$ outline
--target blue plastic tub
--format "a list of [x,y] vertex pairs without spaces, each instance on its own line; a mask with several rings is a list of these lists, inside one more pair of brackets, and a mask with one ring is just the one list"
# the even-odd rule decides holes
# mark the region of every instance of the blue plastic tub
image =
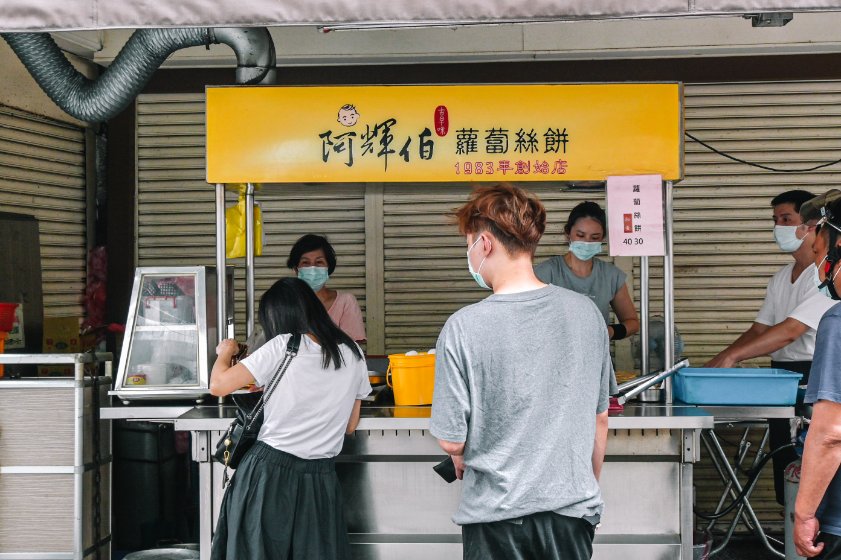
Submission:
[[710,405],[769,405],[790,406],[795,404],[798,390],[798,383],[803,375],[781,369],[759,368],[683,368],[674,376],[674,394],[675,398],[689,404]]

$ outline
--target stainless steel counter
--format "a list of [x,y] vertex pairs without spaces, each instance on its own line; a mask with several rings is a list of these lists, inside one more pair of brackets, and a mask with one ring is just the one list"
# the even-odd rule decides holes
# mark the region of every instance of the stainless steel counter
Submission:
[[[679,402],[673,405],[655,404],[628,404],[622,412],[610,414],[609,429],[679,429],[712,428],[715,423],[730,421],[745,421],[794,417],[794,406],[730,406],[690,405]],[[225,429],[233,418],[234,406],[199,405],[170,405],[148,406],[135,403],[130,405],[118,405],[103,408],[100,416],[104,419],[144,420],[175,423],[175,429],[184,431]],[[431,406],[364,406],[358,430],[428,430]]]
[[[677,406],[637,404],[626,406],[624,411],[610,414],[609,421],[609,430],[694,429],[712,428],[714,423],[713,416],[704,409],[692,406]],[[407,406],[372,406],[363,408],[357,431],[386,430],[429,430],[430,406],[411,407]],[[218,431],[226,429],[235,415],[235,408],[231,406],[196,406],[176,416],[174,420],[176,430],[195,431],[207,430]],[[131,406],[114,409],[108,413],[111,418],[122,417],[133,418],[144,414],[126,410],[126,416],[120,416],[118,410],[131,408]]]
[[173,422],[181,416],[191,411],[197,407],[189,405],[175,405],[145,406],[139,405],[128,405],[104,407],[100,414],[102,419],[115,420],[122,420],[147,421],[165,423]]
[[795,410],[793,406],[758,406],[754,405],[746,406],[718,406],[704,405],[699,407],[715,417],[716,423],[731,421],[762,421],[770,419],[782,419],[793,418],[795,414]]
[[[762,422],[768,418],[792,418],[795,408],[787,406],[700,406],[678,403],[674,405],[652,404],[630,404],[621,412],[610,414],[608,447],[601,485],[607,508],[594,544],[594,559],[662,559],[691,558],[692,502],[692,472],[699,455],[699,434],[721,423]],[[430,467],[445,456],[428,430],[431,407],[364,405],[358,431],[346,440],[342,453],[337,459],[337,469],[346,499],[346,515],[356,560],[399,558],[403,560],[461,558],[460,529],[450,521],[460,495],[459,483],[447,485],[435,476]],[[102,410],[102,418],[172,422],[177,430],[193,432],[193,457],[199,464],[202,493],[202,559],[206,557],[221,498],[222,466],[210,461],[210,450],[234,417],[234,406],[192,406],[188,404],[144,406],[135,402],[128,406],[117,405]]]
[[[445,456],[428,430],[431,407],[364,406],[357,432],[346,439],[342,453],[337,459],[337,472],[343,487],[348,525],[355,560],[461,559],[461,529],[450,521],[460,497],[460,483],[445,484],[430,468]],[[607,454],[600,484],[607,507],[594,544],[594,559],[653,560],[692,558],[692,466],[699,458],[699,432],[714,427],[714,417],[700,407],[635,404],[610,415]],[[234,416],[234,406],[141,406],[137,402],[127,406],[117,404],[102,411],[102,418],[173,422],[176,429],[193,433],[192,457],[199,463],[201,494],[201,558],[209,558],[209,545],[222,497],[223,466],[211,461],[211,450]]]

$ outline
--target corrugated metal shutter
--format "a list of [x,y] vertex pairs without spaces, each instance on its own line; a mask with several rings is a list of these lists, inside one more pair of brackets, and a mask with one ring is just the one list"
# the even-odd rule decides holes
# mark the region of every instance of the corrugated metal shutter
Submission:
[[[839,166],[809,173],[773,173],[726,159],[687,139],[686,148],[686,179],[675,186],[675,318],[685,344],[685,354],[698,366],[727,346],[752,323],[762,302],[768,280],[782,266],[792,261],[790,256],[781,253],[773,241],[770,200],[776,195],[789,189],[804,189],[819,194],[841,182]],[[738,158],[775,167],[805,168],[837,159],[841,145],[841,82],[788,82],[686,85],[686,130],[700,139]],[[751,501],[762,524],[780,529],[782,508],[775,501],[770,464],[764,470]],[[718,477],[705,455],[695,472],[699,510],[712,511],[720,493]],[[653,312],[662,312],[662,260],[651,259]],[[724,438],[738,441],[737,430],[724,431]],[[768,365],[767,357],[750,360],[751,365]],[[754,446],[759,444],[759,433],[751,440]]]
[[16,109],[0,106],[0,211],[34,215],[38,219],[40,235],[44,316],[49,317],[84,315],[81,300],[84,289],[86,269],[86,199],[85,133],[82,128]]
[[[385,340],[387,352],[404,352],[411,349],[423,350],[433,347],[443,323],[457,309],[486,297],[490,293],[477,287],[467,269],[465,242],[447,216],[448,212],[464,203],[472,189],[470,184],[396,184],[386,186],[384,198],[384,218]],[[539,196],[547,208],[548,226],[535,258],[536,263],[563,252],[563,226],[571,209],[579,202],[589,199],[604,204],[604,191],[587,192],[562,190],[561,184],[541,183],[527,186]]]
[[[204,95],[140,95],[137,104],[137,142],[138,158],[137,181],[137,266],[215,265],[215,190],[205,180]],[[262,208],[266,244],[255,273],[255,290],[257,297],[277,279],[290,273],[286,267],[288,252],[296,239],[307,232],[326,235],[337,250],[338,266],[329,284],[333,289],[349,290],[356,296],[365,312],[365,228],[364,185],[265,185],[256,196]],[[245,279],[243,259],[228,259],[236,268],[238,334],[242,334],[245,321]],[[227,194],[229,206],[236,202],[236,192]]]
[[[675,313],[677,325],[685,341],[686,354],[694,364],[702,364],[730,343],[752,323],[763,299],[767,283],[774,272],[792,259],[779,251],[773,240],[770,201],[778,193],[792,189],[805,189],[817,194],[841,183],[841,165],[810,173],[773,173],[726,159],[687,139],[686,148],[686,179],[675,186]],[[745,160],[783,168],[805,168],[839,158],[841,143],[841,81],[685,85],[686,131],[719,149]],[[652,307],[662,309],[662,263],[652,258]],[[755,364],[768,364],[768,359],[756,359]]]

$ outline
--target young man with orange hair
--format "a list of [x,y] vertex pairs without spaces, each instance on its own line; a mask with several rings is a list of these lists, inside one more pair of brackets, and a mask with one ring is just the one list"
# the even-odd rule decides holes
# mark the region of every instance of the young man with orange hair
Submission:
[[466,238],[468,270],[480,286],[493,290],[492,295],[453,314],[442,329],[436,348],[436,374],[430,431],[455,462],[457,477],[463,480],[462,498],[453,520],[462,527],[465,560],[541,558],[547,560],[581,560],[591,558],[594,527],[598,523],[603,509],[598,480],[604,457],[607,434],[608,388],[612,373],[607,329],[599,311],[588,297],[540,281],[533,273],[533,255],[545,228],[546,214],[542,203],[532,194],[509,184],[477,188],[455,215],[460,230]]

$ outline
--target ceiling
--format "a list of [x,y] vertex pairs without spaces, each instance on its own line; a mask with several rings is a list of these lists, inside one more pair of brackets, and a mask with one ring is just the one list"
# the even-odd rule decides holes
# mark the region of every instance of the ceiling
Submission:
[[528,0],[394,0],[382,1],[360,0],[215,0],[210,4],[205,0],[179,0],[175,2],[124,0],[4,0],[0,20],[0,31],[56,31],[151,27],[205,26],[270,26],[274,25],[381,26],[476,24],[546,21],[566,21],[596,19],[701,16],[771,12],[802,12],[839,10],[837,0]]
[[[568,60],[770,55],[841,52],[841,12],[795,13],[791,21],[780,27],[753,27],[751,20],[741,15],[668,18],[615,19],[579,21],[514,23],[489,25],[455,25],[412,28],[362,29],[326,29],[320,25],[271,27],[280,66],[384,64],[537,60]],[[132,28],[112,30],[54,32],[53,36],[63,49],[105,66],[112,62],[132,32]],[[214,45],[207,49],[203,47],[180,50],[167,60],[164,67],[214,67],[231,66],[235,60],[232,51],[223,45]]]

